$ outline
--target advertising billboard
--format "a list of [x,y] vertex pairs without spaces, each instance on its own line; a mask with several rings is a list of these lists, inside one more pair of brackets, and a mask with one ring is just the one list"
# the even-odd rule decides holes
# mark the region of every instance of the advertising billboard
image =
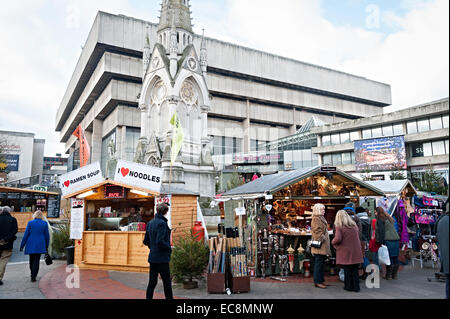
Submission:
[[399,169],[407,169],[406,156],[406,151],[405,147],[404,136],[395,136],[393,137],[380,138],[354,141],[355,149],[356,171],[363,171],[368,170],[375,171],[379,171]]
[[5,156],[4,154],[6,165],[7,165],[6,170],[8,172],[15,172],[19,171],[19,159],[20,155],[16,155],[6,154]]

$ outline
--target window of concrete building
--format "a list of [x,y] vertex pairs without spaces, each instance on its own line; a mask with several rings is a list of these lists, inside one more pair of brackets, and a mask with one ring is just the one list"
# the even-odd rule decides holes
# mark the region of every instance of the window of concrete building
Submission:
[[234,151],[234,147],[233,138],[231,137],[223,137],[224,153],[225,154],[232,154]]
[[433,154],[434,156],[439,155],[444,155],[445,153],[445,142],[443,141],[434,141],[432,142]]
[[222,136],[213,136],[213,155],[224,155],[223,152],[223,145]]
[[423,143],[412,143],[411,146],[411,157],[423,157],[424,155]]
[[364,139],[373,137],[372,136],[372,131],[369,127],[369,129],[366,129],[362,130],[362,138]]
[[342,144],[345,143],[349,143],[350,141],[350,132],[342,132],[344,133],[340,133],[340,139]]
[[440,116],[438,117],[436,117],[430,118],[430,128],[431,130],[435,130],[442,129],[443,128],[442,117]]
[[443,128],[449,128],[449,115],[444,115],[442,118],[443,124]]
[[336,153],[332,154],[332,161],[333,165],[341,165],[342,163],[342,157],[341,153]]
[[301,151],[302,153],[302,158],[303,166],[301,167],[309,167],[313,166],[312,161],[312,153],[311,149],[306,149]]
[[423,120],[418,120],[417,123],[418,128],[418,132],[425,132],[430,130],[429,121],[428,119],[421,119]]
[[331,144],[331,140],[330,135],[326,135],[322,136],[322,144],[323,146],[327,146]]
[[258,149],[258,140],[251,140],[250,143],[250,151],[257,151]]
[[432,156],[433,155],[432,150],[432,146],[431,142],[427,142],[429,143],[424,143],[423,146],[423,151],[424,157]]
[[126,129],[126,145],[125,149],[126,155],[126,160],[131,161],[133,161],[135,156],[136,148],[138,144],[140,136],[140,128],[136,128],[128,127]]
[[[101,159],[101,163],[102,171],[106,173],[106,168],[107,162],[110,158],[109,149],[110,142],[112,141],[112,146],[113,144],[115,148],[117,147],[116,138],[116,131],[115,129],[105,137],[102,140]],[[117,153],[117,148],[116,151]]]
[[353,141],[360,139],[359,131],[354,131],[350,132],[350,140]]
[[409,134],[413,134],[418,132],[417,127],[417,123],[414,119],[414,121],[411,121],[407,122],[407,133]]
[[312,157],[312,166],[315,166],[319,164],[319,156],[318,154],[314,154],[313,152]]
[[326,165],[332,165],[332,158],[331,154],[326,154],[324,155],[323,156],[323,164]]
[[382,132],[382,128],[380,127],[374,127],[376,128],[372,128],[372,137],[374,138],[381,137],[383,136]]
[[388,126],[383,126],[382,129],[382,135],[385,136],[393,136],[394,134],[393,130],[393,126],[391,125],[386,125]]
[[243,152],[242,145],[242,139],[240,138],[233,138],[233,149],[234,153],[239,153]]
[[445,140],[445,144],[446,154],[450,154],[449,145],[449,140]]
[[350,152],[344,152],[346,153],[342,153],[342,164],[350,164],[352,163],[351,154]]
[[351,160],[354,165],[356,163],[355,154],[354,152],[351,152]]
[[394,124],[393,127],[393,134],[396,135],[402,135],[404,134],[403,130],[403,126],[400,122],[400,124]]
[[335,145],[340,144],[340,134],[332,134],[331,137],[331,144]]

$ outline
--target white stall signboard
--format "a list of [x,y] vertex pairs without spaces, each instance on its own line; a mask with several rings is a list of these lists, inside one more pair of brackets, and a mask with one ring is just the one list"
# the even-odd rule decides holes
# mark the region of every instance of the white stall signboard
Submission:
[[70,172],[59,177],[61,191],[63,196],[69,195],[74,193],[88,188],[101,183],[104,181],[101,170],[99,161],[95,163],[91,164]]
[[172,229],[171,220],[171,195],[163,195],[161,196],[156,196],[155,199],[155,215],[157,212],[157,208],[158,204],[165,203],[169,205],[169,209],[166,217],[168,221],[168,226],[171,230]]
[[139,188],[159,193],[161,188],[163,170],[161,168],[120,160],[118,160],[116,169],[115,174],[114,181]]
[[71,214],[70,235],[70,239],[81,240],[82,238],[84,227],[84,213],[85,201],[82,199],[76,199],[72,198],[71,201]]

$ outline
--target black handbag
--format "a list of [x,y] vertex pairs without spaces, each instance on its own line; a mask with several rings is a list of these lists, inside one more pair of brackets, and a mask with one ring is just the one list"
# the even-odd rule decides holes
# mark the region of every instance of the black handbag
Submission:
[[319,249],[320,247],[321,249],[322,242],[320,241],[315,240],[311,240],[310,245],[311,247]]
[[44,258],[46,265],[51,265],[53,262],[52,258],[47,252],[44,257]]

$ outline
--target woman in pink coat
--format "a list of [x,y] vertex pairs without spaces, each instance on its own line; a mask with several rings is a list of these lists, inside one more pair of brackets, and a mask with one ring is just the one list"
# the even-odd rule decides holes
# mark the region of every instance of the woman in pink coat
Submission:
[[336,215],[335,224],[336,227],[334,239],[331,241],[336,250],[336,264],[341,265],[344,269],[344,273],[345,277],[344,282],[344,289],[348,291],[360,292],[358,269],[359,264],[363,263],[363,258],[361,249],[361,245],[359,237],[359,231],[358,227],[351,217],[344,211],[340,210]]

